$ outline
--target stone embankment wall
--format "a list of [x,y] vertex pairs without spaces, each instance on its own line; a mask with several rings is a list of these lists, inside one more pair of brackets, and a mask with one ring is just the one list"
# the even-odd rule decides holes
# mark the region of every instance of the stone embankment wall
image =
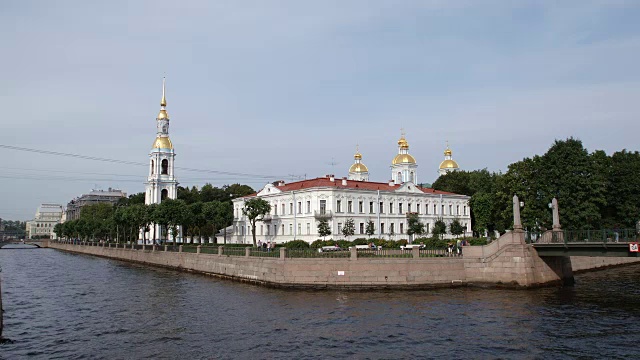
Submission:
[[415,253],[413,258],[358,258],[355,250],[349,258],[285,258],[283,253],[277,258],[169,252],[146,250],[137,250],[109,247],[76,245],[51,242],[48,246],[56,249],[202,273],[243,281],[247,281],[271,286],[313,288],[423,288],[465,285],[509,287],[532,287],[573,282],[573,271],[626,263],[640,259],[616,258],[578,258],[558,257],[540,258],[532,247],[525,244],[522,233],[512,232],[486,246],[464,247],[464,257],[419,258]]

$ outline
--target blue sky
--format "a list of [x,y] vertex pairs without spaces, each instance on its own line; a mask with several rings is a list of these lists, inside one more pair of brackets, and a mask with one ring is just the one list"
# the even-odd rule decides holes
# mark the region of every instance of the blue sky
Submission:
[[[177,153],[176,166],[259,175],[242,177],[192,172],[176,172],[182,185],[245,183],[259,189],[268,180],[291,179],[289,175],[315,177],[330,173],[346,177],[357,143],[374,181],[388,181],[401,127],[405,129],[411,152],[417,160],[419,182],[434,182],[447,139],[461,168],[505,171],[510,163],[545,152],[554,140],[577,136],[589,150],[638,150],[640,99],[640,2],[634,1],[167,1],[4,1],[0,3],[0,144],[146,163],[155,134],[155,117],[159,109],[162,76],[167,76],[167,97],[172,139]],[[0,217],[7,219],[30,219],[41,202],[64,203],[93,188],[119,187],[129,193],[143,192],[146,168],[30,153],[0,148],[4,168],[0,178]]]

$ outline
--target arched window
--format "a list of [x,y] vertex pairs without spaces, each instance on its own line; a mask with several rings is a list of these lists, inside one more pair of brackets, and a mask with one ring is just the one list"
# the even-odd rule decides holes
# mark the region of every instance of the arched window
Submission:
[[411,172],[410,175],[410,182],[415,182],[414,177],[414,172]]
[[167,198],[168,194],[168,190],[167,189],[163,189],[161,192],[161,201],[163,201]]
[[163,159],[161,163],[162,170],[161,174],[168,174],[168,161],[167,159]]
[[397,177],[397,182],[399,183],[403,182],[402,175],[402,173],[400,172],[398,172]]
[[155,161],[151,160],[151,174],[154,174],[154,162]]

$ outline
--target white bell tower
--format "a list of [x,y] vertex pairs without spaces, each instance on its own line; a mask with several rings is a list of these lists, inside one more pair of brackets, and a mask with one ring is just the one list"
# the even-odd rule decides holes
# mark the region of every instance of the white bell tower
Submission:
[[[166,110],[165,83],[165,79],[163,78],[162,98],[160,103],[161,108],[156,119],[157,132],[156,137],[149,155],[149,165],[148,178],[145,184],[145,205],[159,204],[165,199],[177,199],[177,187],[178,183],[174,174],[174,166],[175,152],[171,141],[169,137],[169,126],[170,120]],[[171,234],[164,233],[164,229],[159,224],[152,224],[146,237],[148,243],[153,243],[154,240],[172,240],[173,238]],[[182,241],[182,229],[179,228],[176,239],[177,243]],[[144,238],[141,230],[140,237],[140,241]]]

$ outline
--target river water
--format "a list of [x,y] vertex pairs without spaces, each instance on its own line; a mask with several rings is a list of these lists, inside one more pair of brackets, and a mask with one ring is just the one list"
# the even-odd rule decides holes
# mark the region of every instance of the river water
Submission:
[[335,358],[374,359],[443,358],[474,359],[511,358],[534,359],[609,358],[628,359],[639,358],[640,324],[640,265],[577,275],[574,287],[527,290],[497,290],[462,288],[421,291],[300,291],[273,289],[84,255],[70,254],[51,249],[1,249],[0,258],[5,327],[3,336],[14,342],[0,345],[0,359],[63,359],[266,359]]

